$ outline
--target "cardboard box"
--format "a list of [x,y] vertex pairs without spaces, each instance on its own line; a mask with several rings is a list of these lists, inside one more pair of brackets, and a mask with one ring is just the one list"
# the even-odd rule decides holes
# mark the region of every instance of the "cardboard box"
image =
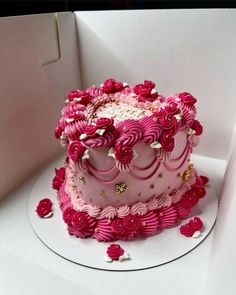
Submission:
[[[0,196],[4,196],[22,182],[41,166],[58,154],[61,148],[53,138],[54,127],[59,117],[64,98],[67,92],[74,88],[83,88],[93,84],[99,84],[109,76],[133,84],[148,78],[156,82],[159,92],[166,95],[182,91],[188,91],[198,98],[198,116],[205,129],[200,146],[196,152],[202,156],[210,157],[216,163],[221,163],[219,181],[223,179],[224,163],[229,167],[224,180],[224,187],[216,230],[213,240],[213,250],[209,256],[209,271],[201,279],[201,289],[193,289],[191,284],[185,284],[186,267],[194,267],[194,262],[190,259],[188,264],[179,262],[171,264],[166,268],[169,278],[177,271],[179,278],[173,281],[173,286],[167,286],[169,280],[159,272],[161,291],[166,290],[165,294],[171,294],[177,287],[184,294],[221,294],[227,286],[226,294],[233,295],[234,277],[235,271],[233,262],[236,257],[233,250],[236,243],[236,239],[233,233],[236,220],[234,212],[236,192],[233,178],[236,173],[235,163],[236,127],[236,85],[235,81],[236,67],[236,10],[150,10],[62,13],[4,18],[0,20],[0,91],[1,106],[0,111],[1,128],[0,147],[1,178]],[[145,285],[136,284],[134,275],[131,280],[134,288],[138,287],[136,293],[143,293]],[[145,278],[155,283],[155,273],[146,272]],[[98,291],[99,294],[111,294],[108,287],[103,291]],[[117,292],[128,290],[117,287]],[[93,279],[94,286],[100,282]],[[196,274],[200,275],[200,270],[195,269]],[[211,245],[206,241],[206,248]],[[184,269],[177,269],[181,264]]]

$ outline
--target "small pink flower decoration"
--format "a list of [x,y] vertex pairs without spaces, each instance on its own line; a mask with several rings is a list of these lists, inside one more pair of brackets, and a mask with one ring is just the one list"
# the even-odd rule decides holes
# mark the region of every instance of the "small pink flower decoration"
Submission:
[[181,100],[181,102],[189,106],[193,106],[196,102],[198,100],[189,93],[185,92],[181,93],[179,93],[178,96]]
[[150,101],[154,101],[158,96],[158,95],[157,91],[154,90],[155,84],[151,81],[145,80],[143,84],[137,84],[135,87],[134,85],[133,92],[140,97],[137,99],[141,102]]
[[35,210],[39,217],[44,218],[48,218],[52,216],[53,215],[52,208],[52,203],[50,199],[47,198],[40,200],[36,209],[37,210]]
[[107,79],[103,84],[102,88],[102,92],[108,94],[115,93],[119,91],[123,90],[124,86],[123,88],[123,83],[119,82],[115,81],[117,80],[111,79]]
[[179,229],[181,234],[187,237],[198,237],[200,234],[203,228],[203,224],[202,220],[198,217],[194,217],[193,219],[189,220],[189,222],[181,226],[180,227]]
[[107,248],[106,255],[104,257],[105,261],[108,262],[112,262],[114,260],[122,262],[122,261],[130,259],[130,257],[128,253],[118,244],[112,244]]
[[53,189],[57,190],[58,192],[60,188],[65,179],[65,167],[61,167],[60,169],[55,169],[55,173],[56,173],[55,177],[53,178],[52,185]]

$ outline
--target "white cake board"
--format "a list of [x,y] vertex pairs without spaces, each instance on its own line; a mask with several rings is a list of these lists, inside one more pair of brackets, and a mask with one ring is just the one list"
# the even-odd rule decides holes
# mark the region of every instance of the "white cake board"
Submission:
[[[63,161],[55,163],[44,171],[42,173],[36,181],[32,189],[28,204],[28,213],[30,221],[34,231],[41,241],[51,250],[62,257],[78,264],[92,268],[104,270],[123,271],[127,271],[145,269],[155,267],[172,261],[188,253],[201,243],[207,236],[213,227],[215,222],[218,208],[218,199],[214,188],[210,184],[207,188],[207,194],[193,210],[190,218],[197,215],[201,218],[204,224],[204,230],[201,236],[195,239],[186,237],[180,234],[179,229],[179,225],[170,229],[164,230],[154,236],[142,239],[137,239],[133,241],[121,241],[117,242],[130,254],[131,259],[123,262],[114,261],[110,263],[105,262],[103,257],[106,251],[107,247],[110,243],[100,243],[96,240],[91,238],[85,239],[80,239],[69,235],[67,231],[66,226],[62,218],[62,214],[57,202],[56,193],[51,186],[52,179],[54,176],[54,168],[62,166]],[[52,218],[46,219],[41,218],[36,214],[35,209],[39,201],[47,197],[53,201],[53,210],[54,214]],[[188,220],[183,220],[181,224],[186,223]]]

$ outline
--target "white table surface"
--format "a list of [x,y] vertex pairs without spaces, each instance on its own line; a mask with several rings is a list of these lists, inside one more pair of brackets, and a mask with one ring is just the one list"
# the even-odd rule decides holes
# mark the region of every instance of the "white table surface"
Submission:
[[[41,170],[38,175],[35,175],[24,184],[16,191],[4,199],[0,201],[0,294],[16,295],[41,294],[71,294],[92,294],[120,294],[165,294],[198,295],[205,294],[206,279],[209,258],[211,250],[213,232],[193,251],[173,262],[151,269],[141,271],[127,272],[116,272],[93,270],[70,262],[60,257],[47,248],[37,237],[33,231],[29,222],[27,214],[27,203],[32,187]],[[211,178],[211,182],[215,187],[219,195],[226,165],[225,161],[218,160],[204,157],[194,156],[192,161],[198,166]]]

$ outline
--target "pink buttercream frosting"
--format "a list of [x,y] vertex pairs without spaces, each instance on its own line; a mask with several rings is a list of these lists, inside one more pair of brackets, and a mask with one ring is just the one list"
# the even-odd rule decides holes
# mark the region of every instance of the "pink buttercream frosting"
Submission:
[[190,156],[193,148],[197,147],[202,130],[202,126],[196,118],[196,98],[187,92],[178,93],[165,98],[155,89],[155,83],[146,79],[143,83],[132,86],[109,78],[99,87],[93,86],[85,90],[74,90],[69,93],[59,121],[55,131],[56,138],[60,139],[62,146],[68,148],[68,157],[65,169],[54,178],[54,187],[58,192],[58,198],[60,207],[65,213],[63,218],[67,224],[69,233],[81,238],[92,237],[100,241],[127,240],[140,236],[152,235],[157,231],[172,226],[180,219],[186,218],[192,209],[205,194],[204,181],[199,177],[190,162]]

